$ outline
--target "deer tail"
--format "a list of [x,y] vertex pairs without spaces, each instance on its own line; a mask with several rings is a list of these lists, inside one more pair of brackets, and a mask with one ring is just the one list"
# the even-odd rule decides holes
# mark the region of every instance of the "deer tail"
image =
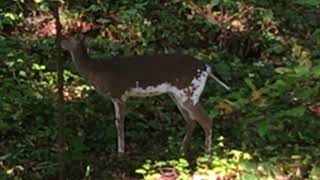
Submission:
[[226,82],[225,84],[221,79],[223,78],[219,77],[221,76],[217,74],[213,68],[213,72],[212,70],[209,74],[211,78],[212,78],[227,90],[230,91],[231,89],[227,84],[226,86]]

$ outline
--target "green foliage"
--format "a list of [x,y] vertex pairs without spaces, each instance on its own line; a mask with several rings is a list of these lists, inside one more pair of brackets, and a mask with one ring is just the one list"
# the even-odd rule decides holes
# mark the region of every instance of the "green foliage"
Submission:
[[[116,134],[112,104],[97,94],[92,87],[83,82],[71,64],[66,60],[64,75],[65,84],[66,140],[66,162],[68,169],[67,176],[71,179],[113,179],[137,177],[147,179],[155,179],[167,174],[176,175],[181,179],[187,179],[191,176],[215,177],[222,176],[235,179],[273,179],[280,178],[309,179],[319,179],[319,133],[320,123],[319,96],[320,60],[319,0],[246,1],[220,0],[185,1],[142,1],[138,0],[96,1],[81,0],[76,2],[64,0],[61,15],[64,26],[70,29],[81,20],[98,25],[102,34],[86,42],[92,55],[101,58],[108,58],[120,55],[151,54],[160,54],[178,51],[190,55],[214,65],[216,70],[232,88],[232,92],[226,92],[213,81],[209,81],[202,99],[206,110],[214,122],[214,151],[210,154],[201,155],[203,143],[201,128],[196,129],[192,140],[191,159],[187,159],[178,152],[184,135],[185,123],[175,105],[166,97],[159,97],[143,99],[133,99],[129,101],[126,125],[126,139],[128,156],[121,160],[113,156],[116,152]],[[0,179],[56,179],[59,166],[57,159],[58,152],[55,144],[58,126],[56,95],[56,51],[53,37],[41,36],[42,30],[50,30],[51,19],[46,19],[48,4],[44,1],[7,0],[0,3]],[[197,7],[218,18],[213,21],[198,13],[193,8]]]
[[22,8],[23,0],[7,0],[9,1],[2,2],[0,6],[0,31],[1,31],[7,26],[11,26],[21,25],[22,19],[23,21]]
[[318,0],[298,0],[294,1],[294,3],[307,6],[318,6],[320,3],[320,1]]
[[149,160],[147,160],[145,164],[140,169],[136,169],[135,172],[142,175],[143,177],[143,179],[150,180],[157,179],[161,177],[161,173],[159,172],[168,171],[172,171],[170,172],[179,174],[179,178],[177,179],[186,180],[189,178],[189,164],[187,161],[187,160],[181,158],[177,160],[161,161],[157,161],[153,162]]
[[[279,156],[279,153],[274,157],[263,158],[255,152],[251,153],[239,150],[227,148],[224,144],[224,138],[219,136],[218,142],[214,149],[214,153],[200,156],[196,158],[196,164],[192,170],[187,160],[183,159],[160,161],[154,161],[148,160],[138,169],[135,172],[145,179],[157,179],[161,177],[168,177],[168,174],[163,169],[169,170],[178,175],[176,179],[187,179],[192,176],[195,179],[213,179],[217,178],[228,179],[266,179],[289,178],[287,177],[300,179],[301,177],[306,176],[310,179],[318,178],[319,171],[317,167],[311,167],[309,176],[300,172],[300,166],[298,167],[293,165],[310,166],[310,156],[306,155],[293,155],[290,157]],[[288,175],[286,171],[296,172],[297,173]],[[292,164],[292,167],[284,166],[284,164]]]

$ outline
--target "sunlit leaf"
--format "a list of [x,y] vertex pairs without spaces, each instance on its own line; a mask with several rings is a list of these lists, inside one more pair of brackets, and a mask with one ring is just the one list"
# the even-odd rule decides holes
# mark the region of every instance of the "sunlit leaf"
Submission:
[[9,18],[12,20],[14,20],[18,19],[18,15],[10,12],[9,12],[5,14],[4,17]]
[[139,174],[142,174],[143,175],[147,173],[148,172],[144,169],[136,169],[135,172]]
[[284,74],[290,72],[292,72],[292,69],[285,67],[277,67],[279,68],[275,68],[275,72],[279,73],[280,74]]
[[19,75],[23,77],[24,77],[28,76],[26,74],[26,72],[21,70],[20,72],[19,70]]
[[260,179],[258,177],[252,174],[246,173],[245,173],[241,175],[241,179],[248,180],[255,180]]
[[315,165],[316,166],[313,166],[309,174],[309,179],[312,180],[318,180],[320,176],[320,167]]

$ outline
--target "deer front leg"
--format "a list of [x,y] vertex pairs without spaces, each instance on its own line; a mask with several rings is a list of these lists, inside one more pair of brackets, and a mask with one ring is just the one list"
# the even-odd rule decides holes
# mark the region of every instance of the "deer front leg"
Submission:
[[126,107],[124,102],[120,100],[114,100],[116,99],[112,100],[114,105],[115,113],[115,123],[117,130],[117,135],[118,151],[119,156],[125,152],[125,138],[124,127],[125,115],[125,111]]

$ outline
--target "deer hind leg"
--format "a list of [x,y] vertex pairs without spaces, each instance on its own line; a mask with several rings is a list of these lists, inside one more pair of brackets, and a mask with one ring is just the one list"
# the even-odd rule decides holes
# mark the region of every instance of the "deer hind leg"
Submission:
[[191,119],[192,119],[198,122],[204,131],[205,135],[205,148],[207,152],[209,152],[211,151],[212,141],[212,123],[210,119],[202,106],[198,101],[198,103],[194,105],[192,100],[189,99],[182,103],[180,103],[180,106],[186,111],[187,111]]
[[182,149],[183,151],[187,151],[189,149],[190,145],[190,141],[192,137],[193,132],[196,125],[196,121],[190,118],[189,112],[183,109],[183,108],[178,101],[178,97],[177,99],[173,94],[169,94],[170,98],[174,101],[183,117],[187,123],[187,130],[182,143],[183,144]]
[[115,112],[115,122],[117,130],[117,136],[118,150],[118,154],[120,155],[124,153],[125,149],[125,138],[124,127],[125,115],[125,111],[126,107],[124,102],[120,100],[115,99],[111,100],[113,101]]

